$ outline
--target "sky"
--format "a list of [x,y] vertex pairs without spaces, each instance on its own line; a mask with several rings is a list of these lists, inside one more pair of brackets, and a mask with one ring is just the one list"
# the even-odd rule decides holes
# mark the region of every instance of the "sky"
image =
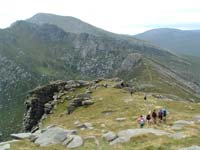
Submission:
[[99,27],[112,32],[124,34],[135,34],[143,32],[150,29],[157,28],[175,28],[187,30],[200,29],[200,0],[0,0],[1,3],[0,8],[0,28],[4,28],[8,27],[17,20],[23,20],[29,18],[39,12],[46,13],[50,13],[65,16],[72,16],[80,19],[95,26]]

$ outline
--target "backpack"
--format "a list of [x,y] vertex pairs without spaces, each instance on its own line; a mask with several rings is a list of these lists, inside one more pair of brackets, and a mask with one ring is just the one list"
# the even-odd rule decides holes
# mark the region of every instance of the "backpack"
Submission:
[[165,108],[163,111],[163,116],[166,116],[167,114],[167,112]]

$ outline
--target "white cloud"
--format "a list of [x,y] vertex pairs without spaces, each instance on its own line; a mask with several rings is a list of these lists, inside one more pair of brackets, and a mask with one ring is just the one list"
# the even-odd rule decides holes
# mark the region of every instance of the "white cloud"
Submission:
[[160,27],[165,27],[165,25],[181,23],[185,23],[200,22],[197,18],[200,18],[200,0],[166,0],[168,1],[160,0],[99,0],[55,0],[19,0],[15,1],[11,0],[1,0],[0,11],[0,28],[8,27],[12,23],[17,20],[24,19],[28,18],[37,13],[40,12],[52,13],[60,15],[69,16],[73,16],[99,27],[110,31],[119,33],[132,34],[140,32],[149,29],[148,25],[152,25]]

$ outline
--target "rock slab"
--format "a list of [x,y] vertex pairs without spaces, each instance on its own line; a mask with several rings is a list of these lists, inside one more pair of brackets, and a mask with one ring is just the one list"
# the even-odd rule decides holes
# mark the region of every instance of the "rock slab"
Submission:
[[35,144],[39,144],[41,146],[45,146],[55,144],[59,144],[63,143],[64,140],[67,139],[67,136],[76,132],[73,130],[65,130],[61,128],[57,127],[52,127],[54,128],[50,128],[39,135],[37,139],[35,140]]
[[20,133],[16,134],[11,134],[11,137],[15,139],[29,139],[30,138],[32,134],[30,133]]
[[176,139],[181,139],[187,137],[187,135],[186,135],[182,132],[177,132],[179,133],[170,134],[169,137]]
[[9,141],[0,143],[0,150],[10,150],[10,143],[17,142],[19,140],[13,140]]
[[117,138],[110,143],[112,145],[120,143],[128,142],[131,138],[141,135],[146,134],[150,134],[148,133],[154,134],[158,136],[167,135],[169,135],[169,133],[165,131],[161,130],[159,130],[151,128],[146,128],[148,129],[131,129],[123,130],[119,132],[118,132],[117,136],[119,137]]
[[103,135],[102,137],[108,141],[109,142],[117,138],[117,135],[113,132],[110,131],[104,134]]
[[80,136],[76,135],[69,135],[68,138],[71,137],[72,138],[71,142],[67,145],[67,148],[76,148],[81,146],[82,144],[83,146],[83,140]]
[[0,150],[10,150],[10,144],[8,143],[6,144],[0,145]]
[[179,149],[180,150],[200,150],[200,146],[192,146],[188,147]]

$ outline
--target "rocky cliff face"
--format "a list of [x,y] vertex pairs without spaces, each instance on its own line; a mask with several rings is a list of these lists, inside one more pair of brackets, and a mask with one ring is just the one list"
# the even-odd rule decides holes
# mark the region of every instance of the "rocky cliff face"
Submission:
[[132,53],[128,55],[124,60],[121,65],[121,70],[130,71],[131,71],[131,69],[137,66],[142,60],[142,55],[138,53]]
[[[64,101],[68,101],[69,103],[67,107],[66,105],[66,110],[65,114],[66,114],[70,115],[77,107],[86,106],[94,104],[94,102],[91,97],[91,90],[95,90],[101,87],[106,88],[108,87],[108,84],[103,84],[99,82],[103,81],[107,81],[106,79],[101,78],[93,81],[74,80],[64,81],[56,81],[41,87],[37,87],[37,88],[29,92],[29,94],[25,102],[26,110],[26,114],[25,112],[24,117],[23,124],[25,131],[34,131],[38,129],[40,125],[40,122],[46,119],[47,115],[53,113],[56,108],[57,110],[57,105],[64,102]],[[110,79],[110,82],[116,83],[112,86],[115,88],[123,88],[129,91],[133,89],[127,86],[130,86],[122,80],[117,78],[115,79]],[[85,92],[76,94],[74,95],[75,92],[78,88],[80,91],[81,87],[83,89],[84,87]],[[63,100],[63,96],[65,96],[64,98]]]
[[25,103],[26,107],[26,111],[27,109],[24,119],[24,127],[26,131],[30,131],[35,126],[36,126],[41,118],[45,111],[45,104],[51,101],[53,101],[53,97],[55,92],[57,92],[63,88],[66,83],[67,82],[62,81],[58,81],[58,82],[47,85],[48,86],[39,87],[34,90],[30,92],[29,91],[29,95]]
[[[52,113],[53,113],[54,108],[56,108],[58,103],[62,103],[62,98],[61,100],[62,95],[63,95],[71,91],[73,92],[76,88],[88,87],[91,84],[89,83],[90,82],[78,80],[80,81],[69,80],[71,81],[56,81],[49,84],[45,86],[39,87],[29,92],[29,94],[25,102],[26,109],[26,113],[24,114],[24,118],[23,123],[25,131],[33,131],[37,129],[38,129],[40,121],[44,119],[45,119],[46,115]],[[94,104],[93,103],[90,99],[91,99],[87,92],[86,94],[78,95],[73,99],[71,105],[68,106],[68,114],[72,113],[72,111],[74,111],[76,107],[88,105]],[[66,109],[67,111],[67,106]]]
[[15,86],[16,86],[16,82],[22,81],[25,80],[29,80],[31,79],[31,75],[30,73],[25,71],[24,68],[23,68],[18,65],[12,60],[0,54],[0,86],[0,93],[4,93],[7,98],[11,97],[10,96],[7,90],[12,87]]

